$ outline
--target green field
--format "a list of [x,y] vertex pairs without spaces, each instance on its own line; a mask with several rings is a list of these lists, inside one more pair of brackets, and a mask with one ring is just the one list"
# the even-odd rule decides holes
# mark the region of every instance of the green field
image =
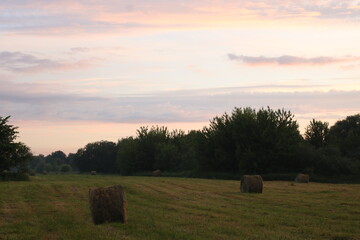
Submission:
[[[276,181],[264,183],[264,194],[243,194],[239,192],[239,181],[194,179],[184,178],[126,177],[98,175],[48,175],[32,177],[30,182],[0,182],[0,239],[157,239],[300,239],[330,239],[335,240],[360,239],[360,185],[348,184],[326,184],[316,183],[302,184]],[[95,226],[91,220],[88,199],[88,188],[93,187],[109,186],[117,184],[124,186],[126,192],[128,224],[112,223]]]

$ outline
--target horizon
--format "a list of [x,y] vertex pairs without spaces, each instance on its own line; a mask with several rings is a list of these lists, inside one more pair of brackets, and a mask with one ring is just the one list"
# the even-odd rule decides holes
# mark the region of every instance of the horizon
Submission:
[[[182,130],[186,133],[192,130],[200,130],[204,128],[209,126],[210,120],[208,122],[184,123],[170,123],[167,125],[156,123],[137,124],[137,123],[130,124],[126,124],[127,129],[126,133],[119,134],[119,136],[113,133],[111,134],[101,135],[106,137],[102,139],[97,139],[95,138],[101,134],[95,131],[95,133],[82,139],[83,145],[79,147],[70,145],[65,145],[63,149],[57,148],[56,144],[51,150],[47,146],[45,150],[35,153],[32,151],[34,155],[42,155],[46,156],[52,153],[57,151],[61,151],[68,155],[71,153],[76,153],[78,149],[83,148],[89,143],[92,143],[102,141],[108,141],[116,143],[120,140],[129,137],[136,137],[137,131],[142,127],[149,127],[149,128],[157,126],[161,127],[162,126],[167,127],[170,131],[175,130]],[[112,131],[118,129],[122,130],[122,124],[107,123],[103,123],[91,122],[90,125],[95,126],[102,126],[102,130],[105,128],[111,128]],[[306,123],[307,119],[297,120],[295,115],[294,118],[297,123],[298,123],[299,127],[298,129],[301,135],[303,136],[305,132],[305,128],[309,125],[311,120]],[[343,119],[333,119],[329,124],[329,129],[338,121],[345,120]],[[82,129],[87,129],[87,126],[77,127],[77,130]],[[83,124],[80,122],[74,122],[73,124],[78,126]],[[31,126],[26,126],[25,131],[32,128]],[[182,125],[184,128],[178,128],[177,125]],[[49,126],[44,130],[49,132]],[[43,143],[41,142],[34,142],[40,145]],[[20,128],[18,130],[20,134],[22,132]],[[44,133],[43,134],[48,134],[48,132]],[[87,143],[86,141],[90,139]],[[318,120],[322,119],[315,119]],[[69,126],[66,127],[69,128]],[[41,149],[41,147],[38,148]]]
[[122,138],[135,135],[140,126],[164,125],[170,129],[197,130],[207,125],[212,118],[232,111],[234,107],[269,108],[290,110],[299,124],[301,134],[312,119],[329,122],[329,126],[351,115],[359,113],[360,91],[360,2],[356,0],[337,1],[333,0],[313,1],[285,0],[245,1],[215,1],[201,0],[176,2],[163,0],[143,1],[71,1],[23,1],[13,0],[0,3],[1,14],[0,81],[0,117],[11,116],[9,123],[19,127],[18,139],[30,147],[35,155],[42,154],[46,155],[58,150],[68,153],[77,151],[88,143],[102,140],[115,141]]

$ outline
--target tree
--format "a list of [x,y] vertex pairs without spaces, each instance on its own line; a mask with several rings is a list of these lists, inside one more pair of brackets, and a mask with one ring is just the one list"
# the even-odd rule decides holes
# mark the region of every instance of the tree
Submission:
[[45,170],[45,168],[46,164],[44,159],[43,159],[39,160],[39,161],[35,167],[35,171],[39,173],[43,173]]
[[16,138],[16,134],[19,133],[15,130],[18,128],[11,125],[7,124],[8,120],[11,116],[8,116],[4,118],[0,117],[0,172],[4,171],[2,170],[7,170],[11,167],[15,165],[15,161],[14,154],[16,151],[17,145],[14,141]]
[[[152,171],[156,169],[156,159],[159,152],[159,144],[167,144],[170,139],[170,131],[165,127],[153,126],[149,129],[148,127],[141,127],[137,132],[138,137],[137,138],[139,148],[139,152],[137,154],[138,160],[140,165],[138,165],[138,171]],[[165,169],[160,169],[163,170]]]
[[115,161],[116,163],[116,155],[117,151],[115,142],[105,141],[98,141],[100,142],[89,143],[85,147],[78,150],[74,157],[74,162],[77,167],[80,171],[96,171],[102,173],[113,173],[117,171]]
[[51,171],[60,171],[61,166],[64,164],[68,164],[68,160],[65,153],[59,150],[54,152],[53,152],[45,157],[45,161],[46,163],[51,165]]
[[33,156],[31,152],[29,147],[28,147],[24,144],[20,142],[17,144],[16,152],[14,154],[15,161],[15,165],[14,165],[17,169],[18,172],[28,172],[28,163],[32,158]]
[[60,171],[63,173],[72,171],[71,170],[71,166],[68,164],[63,164],[60,168]]
[[203,148],[204,138],[202,131],[198,130],[192,130],[186,134],[180,131],[173,131],[170,143],[175,146],[177,150],[174,154],[176,154],[175,160],[176,162],[172,164],[174,168],[171,169],[171,171],[191,171],[198,170],[200,160],[202,156],[201,153]]
[[137,138],[130,137],[119,140],[118,144],[117,165],[121,173],[126,175],[138,172],[149,172],[157,169],[164,171],[174,172],[179,171],[194,170],[197,166],[197,162],[199,158],[198,144],[199,134],[202,135],[200,131],[199,132],[193,131],[186,135],[184,131],[178,130],[169,131],[166,127],[152,126],[151,128],[147,127],[141,127],[137,132]]
[[329,136],[329,124],[328,122],[316,121],[314,118],[306,128],[305,134],[305,140],[309,143],[317,148],[323,147],[327,145],[328,144]]
[[14,142],[17,137],[17,127],[10,125],[7,123],[10,116],[4,118],[0,116],[0,172],[7,170],[11,168],[17,168],[17,171],[22,172],[27,171],[27,162],[31,159],[32,155],[29,148],[24,144],[20,142]]
[[333,145],[338,146],[341,152],[344,156],[359,160],[360,160],[360,114],[350,116],[346,117],[346,119],[338,121],[330,128],[329,137],[329,142]]
[[74,162],[75,154],[73,153],[69,153],[66,159],[67,159],[67,163],[72,167],[72,170],[77,170],[75,165]]
[[201,171],[209,171],[232,172],[238,172],[239,167],[237,162],[235,154],[236,150],[236,143],[233,136],[234,128],[233,119],[226,113],[219,117],[215,117],[210,123],[209,127],[205,127],[203,130],[203,136],[204,134],[203,142],[200,144],[202,152],[203,157],[199,159],[199,167]]
[[65,153],[60,150],[53,152],[47,156],[46,155],[46,159],[45,157],[47,163],[51,163],[55,161],[55,162],[59,163],[56,165],[59,165],[61,163],[67,163],[67,158]]
[[29,165],[30,169],[35,170],[36,170],[38,165],[40,165],[40,164],[45,162],[45,156],[41,154],[40,155],[34,156],[32,158],[29,163]]
[[[330,175],[349,174],[353,174],[355,175],[360,173],[360,114],[349,116],[346,119],[337,121],[329,130],[328,123],[312,120],[306,130],[305,137],[306,142],[310,143],[313,148],[314,146],[314,151],[316,158],[307,164],[314,169],[314,173],[318,174],[332,176]],[[308,157],[304,157],[304,159],[309,159]],[[303,150],[301,154],[305,153]]]
[[204,153],[206,157],[202,159],[201,165],[203,170],[212,171],[220,171],[236,173],[241,172],[245,172],[249,173],[253,172],[262,173],[272,171],[280,171],[297,168],[294,158],[294,151],[298,146],[302,139],[298,129],[298,125],[290,111],[286,111],[282,109],[275,111],[269,108],[257,110],[250,108],[235,108],[231,115],[225,114],[220,117],[216,117],[210,122],[210,126],[203,131],[205,136],[206,147]]
[[139,145],[138,139],[134,139],[133,137],[127,137],[129,138],[124,138],[120,140],[119,141],[117,147],[118,145],[117,160],[117,166],[121,174],[126,175],[127,175],[140,171],[142,167],[141,159],[139,159],[139,154],[137,154],[141,152]]
[[156,147],[156,153],[153,166],[153,169],[159,169],[163,171],[171,171],[176,169],[180,162],[181,158],[180,152],[178,146],[169,142],[170,143],[159,143]]

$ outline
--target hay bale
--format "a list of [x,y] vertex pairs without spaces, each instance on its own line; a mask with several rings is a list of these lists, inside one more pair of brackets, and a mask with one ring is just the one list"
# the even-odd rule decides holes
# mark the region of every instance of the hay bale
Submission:
[[154,176],[158,176],[157,177],[162,175],[162,174],[161,170],[158,169],[152,172],[153,177]]
[[296,176],[295,181],[295,182],[300,183],[309,183],[309,175],[300,173]]
[[91,171],[91,175],[96,175],[98,173],[95,171]]
[[106,222],[117,222],[126,223],[126,209],[125,194],[123,188],[119,185],[109,187],[105,188],[89,189],[89,201],[92,217],[94,224],[100,224]]
[[263,191],[263,181],[261,176],[259,175],[243,175],[241,179],[240,187],[240,191],[243,193],[262,193]]

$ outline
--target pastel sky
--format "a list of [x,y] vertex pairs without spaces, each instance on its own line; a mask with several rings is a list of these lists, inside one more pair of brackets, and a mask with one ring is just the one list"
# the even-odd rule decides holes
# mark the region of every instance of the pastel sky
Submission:
[[35,0],[0,0],[0,116],[11,116],[11,123],[19,127],[19,140],[28,145],[35,154],[48,154],[54,151],[75,152],[90,142],[105,140],[116,141],[120,138],[135,135],[140,126],[162,125],[182,130],[199,129],[209,124],[209,120],[226,112],[230,113],[234,107],[252,107],[257,109],[262,107],[283,108],[292,112],[299,123],[302,132],[312,118],[333,123],[338,120],[360,112],[360,0],[184,0],[180,1],[164,0]]

